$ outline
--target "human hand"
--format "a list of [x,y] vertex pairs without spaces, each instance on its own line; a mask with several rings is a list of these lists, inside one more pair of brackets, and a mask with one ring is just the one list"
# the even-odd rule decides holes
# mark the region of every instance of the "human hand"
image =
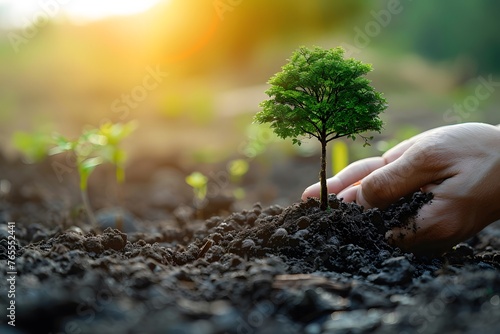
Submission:
[[[397,228],[388,232],[387,236],[391,242],[405,250],[426,254],[443,252],[458,243],[472,236],[491,223],[500,218],[500,128],[480,123],[465,123],[441,127],[427,131],[401,143],[388,151],[381,157],[369,158],[354,162],[328,181],[328,190],[347,202],[355,201],[366,208],[384,208],[395,202],[401,197],[419,190],[435,194],[432,203],[423,206],[416,219],[417,232]],[[319,183],[305,189],[301,199],[319,196]],[[361,179],[360,185],[355,183]]]

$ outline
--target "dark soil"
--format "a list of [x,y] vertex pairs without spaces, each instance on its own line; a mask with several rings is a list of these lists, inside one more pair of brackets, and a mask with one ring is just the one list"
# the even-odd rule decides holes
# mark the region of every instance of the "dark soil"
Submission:
[[[500,226],[496,223],[441,257],[417,257],[393,247],[385,241],[384,234],[390,227],[405,224],[412,230],[412,219],[422,205],[432,205],[431,195],[419,193],[401,200],[386,210],[363,210],[359,205],[340,202],[331,195],[329,211],[319,211],[319,202],[313,199],[287,207],[255,205],[250,209],[200,220],[200,213],[189,207],[179,205],[163,216],[158,213],[158,219],[138,219],[138,209],[124,217],[124,233],[109,227],[102,231],[91,229],[81,217],[68,214],[53,201],[42,201],[36,191],[14,189],[0,201],[0,256],[2,267],[6,268],[8,235],[6,221],[16,221],[16,327],[9,326],[3,311],[1,333],[342,333],[497,333],[500,326]],[[2,269],[0,280],[2,310],[7,304],[7,269]],[[220,212],[213,202],[208,212]],[[109,213],[98,219],[106,226],[105,218]],[[149,201],[148,195],[143,193],[144,201]]]

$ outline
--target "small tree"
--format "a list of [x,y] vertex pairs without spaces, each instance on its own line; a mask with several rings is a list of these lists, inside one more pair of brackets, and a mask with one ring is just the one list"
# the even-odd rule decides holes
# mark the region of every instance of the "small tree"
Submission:
[[[271,86],[266,92],[270,99],[264,101],[259,105],[264,109],[256,114],[255,121],[259,123],[271,123],[271,127],[278,136],[284,139],[291,137],[294,144],[301,144],[298,136],[316,137],[321,142],[321,168],[319,177],[321,186],[320,200],[322,211],[328,207],[328,197],[326,177],[326,148],[328,143],[336,138],[347,137],[354,140],[359,133],[371,130],[380,132],[383,123],[378,116],[386,107],[386,100],[370,86],[370,81],[363,76],[372,70],[371,65],[363,63],[352,58],[344,60],[344,51],[341,47],[327,50],[317,47],[312,50],[302,47],[295,51],[287,64],[282,67],[282,71],[274,75],[268,82]],[[367,145],[372,138],[360,135]]]

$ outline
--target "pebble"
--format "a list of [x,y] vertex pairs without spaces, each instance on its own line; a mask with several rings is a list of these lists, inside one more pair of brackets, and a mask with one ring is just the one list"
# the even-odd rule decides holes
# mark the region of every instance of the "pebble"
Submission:
[[381,324],[383,312],[380,310],[372,309],[370,310],[355,310],[347,312],[337,312],[333,313],[330,320],[326,321],[323,325],[323,333],[363,333],[371,331],[378,327]]
[[245,249],[250,249],[255,247],[255,242],[251,239],[246,239],[242,241],[242,248]]
[[414,267],[410,263],[404,256],[386,259],[382,264],[382,272],[375,274],[369,275],[368,278],[369,281],[379,284],[390,285],[399,284],[403,284],[411,281],[412,275],[414,271]]

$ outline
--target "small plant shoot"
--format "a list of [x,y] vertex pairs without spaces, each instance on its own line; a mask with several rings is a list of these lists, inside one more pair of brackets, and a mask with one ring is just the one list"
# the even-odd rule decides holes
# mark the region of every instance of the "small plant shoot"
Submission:
[[99,129],[99,135],[104,136],[106,144],[102,146],[102,156],[116,167],[116,180],[118,184],[123,184],[125,177],[125,171],[124,167],[126,159],[126,153],[124,149],[120,147],[121,141],[132,133],[137,127],[137,122],[133,121],[126,123],[104,123]]
[[387,108],[386,101],[380,92],[376,92],[365,75],[372,70],[371,64],[365,64],[352,58],[345,59],[343,48],[325,49],[318,47],[311,49],[301,47],[292,54],[288,63],[282,67],[281,71],[274,75],[268,82],[271,86],[265,93],[271,98],[260,103],[262,110],[255,115],[255,122],[260,123],[270,123],[271,127],[278,136],[284,139],[291,138],[294,144],[301,145],[300,136],[313,137],[321,143],[321,166],[319,178],[321,186],[320,201],[322,210],[326,210],[328,206],[328,195],[326,179],[326,149],[329,142],[338,138],[345,137],[355,140],[357,134],[364,140],[366,146],[371,138],[359,134],[366,131],[380,131],[382,127],[382,122],[378,115]]
[[207,193],[207,189],[208,179],[205,175],[200,172],[193,172],[185,178],[186,183],[192,187],[196,199],[200,201],[204,201]]
[[84,206],[90,221],[93,226],[97,227],[97,223],[89,202],[87,193],[88,179],[93,170],[99,165],[103,163],[102,157],[98,155],[97,150],[98,145],[104,144],[104,138],[98,134],[97,129],[93,129],[83,133],[81,136],[74,140],[71,140],[59,134],[54,134],[54,139],[56,146],[52,148],[49,152],[50,155],[61,154],[59,153],[70,152],[76,157],[76,162],[79,178],[80,192]]
[[54,135],[54,141],[56,146],[49,151],[50,155],[59,154],[65,152],[72,152],[76,158],[76,163],[80,180],[80,190],[84,206],[92,225],[97,226],[96,220],[90,205],[87,193],[88,183],[88,179],[95,168],[107,161],[116,166],[116,179],[119,185],[124,182],[124,165],[126,157],[125,153],[120,146],[122,140],[135,130],[137,123],[133,121],[125,124],[117,123],[107,123],[96,129],[91,129],[84,132],[75,140],[70,140],[59,134]]
[[230,161],[227,166],[227,170],[230,175],[231,181],[236,187],[233,192],[233,195],[236,199],[241,200],[246,196],[245,191],[243,187],[239,186],[241,183],[244,176],[248,171],[250,167],[248,162],[243,159],[236,159]]
[[27,163],[34,163],[42,161],[48,154],[48,152],[52,143],[50,136],[45,133],[41,132],[35,132],[31,133],[18,131],[13,134],[12,140],[13,146],[23,154],[24,160]]

